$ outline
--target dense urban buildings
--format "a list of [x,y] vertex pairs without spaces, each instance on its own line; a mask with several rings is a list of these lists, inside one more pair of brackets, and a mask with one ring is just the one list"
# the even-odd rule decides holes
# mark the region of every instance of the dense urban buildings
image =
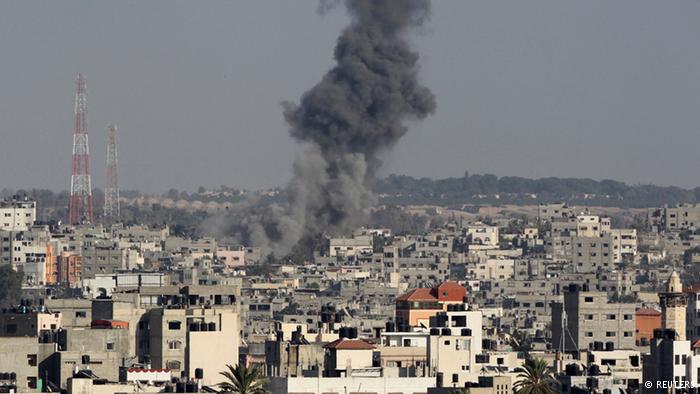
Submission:
[[258,368],[272,393],[320,393],[368,390],[379,393],[438,392],[457,387],[485,393],[510,393],[521,378],[518,371],[530,360],[541,360],[549,367],[558,391],[575,393],[590,389],[659,392],[642,387],[648,381],[697,382],[698,310],[700,295],[692,247],[682,250],[685,243],[669,242],[680,236],[692,240],[694,230],[661,229],[651,220],[636,228],[616,228],[606,215],[560,204],[536,206],[531,216],[498,215],[454,220],[454,213],[419,233],[395,233],[387,228],[359,228],[344,237],[329,237],[303,260],[268,260],[255,248],[222,239],[175,236],[170,228],[120,224],[45,224],[36,220],[37,203],[25,197],[13,197],[0,202],[0,216],[8,219],[0,233],[0,262],[19,273],[20,293],[6,296],[0,319],[0,351],[15,358],[3,358],[0,387],[27,392],[47,390],[184,391],[218,387],[228,366]]

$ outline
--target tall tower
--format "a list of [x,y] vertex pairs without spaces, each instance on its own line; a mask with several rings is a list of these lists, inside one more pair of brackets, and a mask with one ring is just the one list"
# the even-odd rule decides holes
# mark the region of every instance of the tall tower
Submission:
[[678,340],[685,340],[686,336],[686,309],[687,303],[686,294],[683,293],[682,284],[678,274],[674,271],[666,284],[666,291],[659,294],[660,302],[662,310],[662,328],[671,329],[675,329]]
[[104,202],[104,215],[105,223],[113,223],[119,220],[120,214],[119,192],[118,185],[117,158],[117,153],[116,134],[117,128],[114,124],[107,127],[107,136],[108,142],[107,146],[106,167],[106,180]]
[[72,164],[71,189],[70,195],[69,218],[68,223],[74,225],[84,223],[91,223],[93,220],[93,212],[91,182],[89,161],[90,162],[87,125],[87,95],[86,80],[83,74],[78,74],[75,83],[75,107],[74,111],[75,121],[73,139]]

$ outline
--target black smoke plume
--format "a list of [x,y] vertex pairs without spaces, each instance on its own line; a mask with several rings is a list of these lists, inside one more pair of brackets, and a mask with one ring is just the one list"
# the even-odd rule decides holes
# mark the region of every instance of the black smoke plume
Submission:
[[423,119],[435,110],[435,96],[417,81],[419,55],[409,47],[406,37],[407,31],[422,25],[430,15],[430,0],[345,0],[345,5],[352,19],[351,23],[338,38],[334,54],[336,65],[312,88],[304,94],[298,104],[284,103],[284,115],[294,139],[306,145],[304,153],[295,159],[292,179],[287,189],[289,205],[252,206],[233,215],[231,231],[240,235],[239,241],[249,244],[267,247],[278,255],[285,254],[303,237],[321,233],[332,234],[346,232],[362,222],[375,199],[370,187],[381,162],[379,156],[398,142],[407,131],[404,121]]

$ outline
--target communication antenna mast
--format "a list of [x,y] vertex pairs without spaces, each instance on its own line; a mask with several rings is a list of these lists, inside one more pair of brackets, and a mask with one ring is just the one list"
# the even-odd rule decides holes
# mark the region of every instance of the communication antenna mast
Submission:
[[93,211],[90,168],[90,162],[88,138],[87,123],[87,93],[86,80],[84,74],[78,74],[75,83],[76,88],[75,95],[75,106],[74,110],[75,120],[73,137],[72,168],[69,213],[68,223],[72,225],[92,223],[93,219]]
[[106,181],[104,201],[104,215],[105,223],[113,223],[119,221],[120,215],[120,208],[119,195],[117,162],[118,164],[117,154],[116,133],[117,129],[116,125],[109,125],[107,128],[107,138],[108,142],[107,146],[106,167]]

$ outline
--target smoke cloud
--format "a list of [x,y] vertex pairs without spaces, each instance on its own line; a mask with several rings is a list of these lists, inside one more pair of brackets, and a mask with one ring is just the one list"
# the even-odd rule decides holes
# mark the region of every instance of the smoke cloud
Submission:
[[[421,26],[430,15],[430,0],[345,0],[345,5],[352,19],[351,23],[338,38],[334,53],[336,65],[324,75],[321,81],[303,95],[298,103],[284,102],[284,115],[293,138],[306,146],[304,152],[295,159],[292,179],[287,187],[288,205],[254,205],[233,214],[229,220],[230,230],[238,234],[242,243],[265,247],[279,255],[285,254],[303,237],[321,233],[334,234],[346,232],[361,224],[375,199],[370,187],[381,162],[379,157],[399,141],[407,132],[404,121],[423,119],[435,110],[435,99],[431,91],[418,82],[418,54],[411,49],[406,39],[407,30]],[[336,2],[321,2],[321,9],[325,10]]]

